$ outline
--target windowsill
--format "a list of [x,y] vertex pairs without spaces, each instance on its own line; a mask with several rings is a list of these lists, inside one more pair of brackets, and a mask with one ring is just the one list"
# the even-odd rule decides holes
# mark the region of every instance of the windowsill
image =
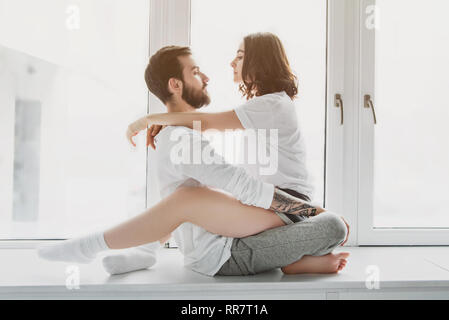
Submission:
[[[66,289],[66,267],[74,264],[50,262],[38,258],[33,249],[0,249],[1,272],[0,277],[0,299],[24,298],[55,299],[101,298],[122,299],[229,299],[324,299],[329,298],[352,299],[366,298],[373,299],[404,299],[449,298],[449,247],[352,247],[343,249],[351,253],[346,269],[336,275],[283,275],[279,269],[253,276],[241,277],[207,277],[184,268],[182,256],[177,249],[161,249],[158,262],[153,268],[116,276],[109,276],[103,269],[101,262],[102,254],[90,265],[79,265],[80,289]],[[365,282],[372,272],[366,268],[373,265],[378,266],[380,281],[380,290],[367,290]]]

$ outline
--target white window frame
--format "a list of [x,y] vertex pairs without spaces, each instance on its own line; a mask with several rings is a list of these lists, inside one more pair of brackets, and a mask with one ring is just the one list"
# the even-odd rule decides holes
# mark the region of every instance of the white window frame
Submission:
[[[0,249],[33,249],[42,244],[58,243],[59,242],[67,239],[49,239],[51,238],[46,239],[42,238],[43,239],[0,239]],[[150,193],[149,186],[150,188],[149,179],[149,173],[147,170],[147,177],[146,196],[145,203],[147,204],[147,208],[149,202],[153,203],[155,198],[154,194],[159,198],[159,190],[155,193]],[[149,10],[152,11],[147,14],[153,13],[154,17],[153,18],[157,18],[157,16],[153,10]],[[150,100],[148,97],[147,104],[147,112],[149,109],[149,104]],[[148,166],[149,158],[147,155],[147,168]],[[152,21],[150,21],[150,26],[151,24]],[[152,19],[153,20],[157,19]]]
[[[325,207],[329,210],[342,214],[352,227],[347,246],[391,245],[449,245],[449,229],[395,229],[373,228],[373,200],[372,196],[373,186],[373,121],[371,111],[363,107],[363,96],[370,93],[374,102],[374,32],[363,27],[366,15],[364,10],[367,5],[375,4],[375,0],[327,0],[327,58],[326,105],[325,192]],[[150,0],[150,19],[149,34],[150,40],[149,57],[161,47],[168,44],[190,46],[190,0]],[[160,200],[157,178],[157,167],[153,165],[155,161],[155,152],[149,148],[147,160],[147,207],[151,207]],[[30,248],[43,241],[17,240],[2,240],[0,244],[0,248]],[[165,108],[155,96],[148,95],[149,113],[166,112]],[[344,104],[344,125],[340,124],[341,118],[340,108],[335,107],[335,97],[337,93],[341,94]]]
[[367,18],[366,7],[376,4],[376,0],[355,1],[353,10],[356,28],[354,34],[358,35],[359,43],[354,48],[356,52],[355,64],[359,67],[357,85],[360,89],[356,96],[359,113],[358,120],[359,152],[360,156],[358,181],[359,185],[359,193],[358,210],[359,214],[358,225],[358,239],[359,245],[449,245],[449,229],[439,228],[375,228],[373,224],[374,213],[373,208],[374,150],[374,124],[372,111],[364,107],[363,95],[370,94],[375,107],[376,100],[374,87],[375,83],[375,29],[369,29],[365,27],[365,19]]
[[[348,36],[348,32],[353,29],[347,16],[352,6],[347,0],[327,0],[327,53],[326,132],[325,187],[325,205],[326,209],[343,215],[350,225],[350,231],[347,246],[357,246],[357,194],[354,168],[357,161],[357,154],[354,141],[354,121],[355,111],[353,73],[352,56],[353,38]],[[341,122],[341,108],[335,106],[335,94],[340,94],[343,102],[343,126]]]
[[[189,46],[190,42],[190,0],[150,0],[149,21],[149,48],[148,57],[155,53],[161,47],[167,45],[172,45]],[[151,207],[160,201],[159,187],[157,180],[157,168],[154,164],[155,162],[155,151],[148,147],[147,158],[147,178],[146,207]],[[45,239],[27,240],[0,240],[0,249],[34,248],[43,243],[55,243],[62,240]],[[148,94],[147,107],[147,113],[161,113],[166,112],[166,108],[155,96]],[[170,244],[169,241],[166,246]]]
[[[356,245],[355,230],[354,224],[357,220],[356,213],[356,208],[350,207],[353,199],[344,199],[343,196],[350,193],[343,191],[349,189],[347,185],[349,184],[343,173],[350,166],[344,158],[342,150],[345,143],[345,133],[349,127],[350,122],[346,122],[350,117],[348,101],[345,101],[345,126],[340,126],[340,111],[333,105],[333,91],[342,93],[346,84],[345,71],[345,41],[344,33],[346,0],[327,0],[328,6],[328,24],[327,83],[327,96],[326,100],[327,110],[326,130],[328,138],[325,153],[326,161],[325,204],[328,209],[338,212],[345,212],[345,216],[351,224],[352,232],[348,241],[348,245]],[[149,51],[149,57],[162,47],[166,45],[190,46],[190,0],[150,0]],[[160,200],[157,178],[157,170],[154,151],[149,148],[147,155],[147,190],[146,207],[151,207]],[[51,240],[2,240],[0,244],[0,248],[31,248],[44,241],[48,242]],[[148,94],[148,113],[155,113],[166,112],[165,108],[159,100],[152,95]]]

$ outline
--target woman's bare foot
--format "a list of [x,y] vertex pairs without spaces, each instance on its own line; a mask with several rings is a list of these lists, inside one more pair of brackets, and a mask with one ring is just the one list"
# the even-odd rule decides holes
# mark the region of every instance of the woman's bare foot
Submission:
[[296,262],[280,269],[286,274],[303,274],[308,273],[323,274],[336,273],[340,271],[345,267],[347,262],[346,258],[350,255],[348,252],[344,252],[335,254],[331,253],[323,256],[303,256],[303,258]]

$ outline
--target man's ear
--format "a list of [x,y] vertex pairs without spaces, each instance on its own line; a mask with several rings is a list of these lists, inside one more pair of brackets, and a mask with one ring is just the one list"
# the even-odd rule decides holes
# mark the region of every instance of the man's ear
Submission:
[[182,81],[181,81],[178,79],[174,78],[170,78],[168,82],[168,89],[170,93],[182,92]]

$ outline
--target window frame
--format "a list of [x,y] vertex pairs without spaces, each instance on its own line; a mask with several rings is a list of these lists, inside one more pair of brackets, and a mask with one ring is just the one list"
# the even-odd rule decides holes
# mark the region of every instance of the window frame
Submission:
[[[53,243],[57,243],[62,240],[68,240],[62,236],[61,238],[57,237],[45,237],[40,238],[36,237],[25,239],[19,239],[11,237],[10,238],[0,239],[0,249],[32,249],[44,243],[46,244]],[[148,185],[146,185],[145,196],[145,200],[143,196],[139,199],[142,199],[146,205],[148,198]],[[147,15],[145,16],[147,27],[149,27],[149,10]],[[148,98],[146,101],[145,99],[140,102],[147,103],[146,110],[148,110]],[[144,43],[145,46],[149,45],[149,43]],[[148,156],[146,160],[148,164]],[[149,28],[144,30],[149,31]],[[39,57],[35,57],[41,60]]]
[[[449,245],[449,229],[396,229],[374,228],[373,223],[372,186],[373,178],[373,127],[371,111],[363,108],[363,95],[374,93],[374,33],[363,27],[366,6],[375,4],[376,0],[327,0],[327,8],[326,101],[324,199],[326,209],[343,214],[352,228],[346,246],[395,245]],[[149,57],[161,46],[171,44],[189,46],[190,42],[191,0],[150,0],[149,25]],[[155,163],[155,151],[148,147],[147,158],[147,181],[146,208],[156,204],[160,199],[157,178],[157,167],[150,164]],[[0,248],[32,248],[43,242],[57,241],[58,240],[0,240]],[[147,106],[148,113],[156,113],[165,112],[165,108],[157,98],[148,93]],[[341,114],[335,103],[335,93],[341,94],[344,104],[344,124],[341,126]],[[171,240],[170,247],[176,246]]]
[[376,5],[376,0],[362,0],[354,3],[353,16],[355,29],[354,33],[358,39],[358,43],[354,48],[358,69],[356,83],[359,88],[357,95],[358,114],[357,119],[358,123],[359,155],[358,183],[359,187],[358,206],[358,241],[359,245],[449,245],[449,228],[384,228],[374,227],[373,221],[374,215],[373,207],[374,175],[374,124],[371,110],[364,108],[364,95],[370,94],[375,106],[376,102],[375,97],[375,28],[370,30],[365,27],[366,12],[365,8],[372,5]]
[[[357,161],[357,151],[354,145],[354,135],[350,135],[355,131],[354,125],[355,103],[354,99],[353,66],[351,62],[353,53],[350,49],[354,46],[353,38],[347,35],[352,28],[348,20],[348,13],[353,6],[347,0],[327,0],[328,17],[327,22],[327,64],[326,121],[325,196],[325,207],[329,210],[343,215],[350,225],[350,232],[346,246],[357,246],[357,203],[354,165]],[[342,113],[340,107],[336,107],[335,95],[340,93],[343,103],[343,124],[341,124]]]

